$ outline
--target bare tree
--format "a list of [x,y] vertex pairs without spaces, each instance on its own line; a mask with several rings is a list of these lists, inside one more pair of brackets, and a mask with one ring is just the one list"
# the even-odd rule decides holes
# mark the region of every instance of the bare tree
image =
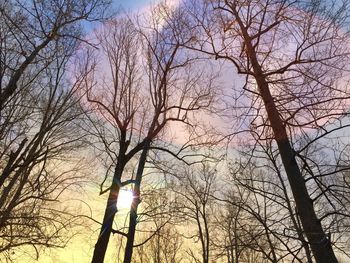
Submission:
[[78,185],[83,179],[79,172],[81,165],[77,154],[82,146],[80,140],[82,136],[79,132],[78,123],[82,115],[78,102],[79,98],[74,95],[75,91],[67,89],[69,82],[65,80],[65,68],[67,61],[67,57],[56,59],[55,67],[51,66],[43,70],[44,76],[39,76],[24,90],[18,90],[17,95],[7,102],[2,112],[1,141],[0,163],[1,161],[0,186],[0,234],[1,242],[0,251],[11,256],[17,247],[30,247],[34,249],[38,258],[38,247],[63,247],[69,237],[64,234],[71,222],[72,217],[70,213],[61,209],[57,203],[62,194],[74,184]]
[[7,101],[9,101],[19,90],[24,88],[35,80],[36,76],[50,64],[54,59],[57,53],[57,46],[63,49],[67,48],[67,43],[71,43],[81,38],[82,30],[81,21],[94,21],[103,19],[109,0],[93,0],[83,1],[79,0],[59,1],[39,1],[5,0],[0,3],[1,22],[0,41],[1,48],[0,77],[0,111],[4,108]]
[[96,21],[104,18],[104,8],[108,5],[108,1],[38,1],[5,0],[0,3],[0,169],[0,252],[8,258],[15,258],[21,249],[33,249],[37,258],[41,247],[63,247],[69,238],[67,231],[74,217],[70,212],[70,209],[58,204],[65,191],[82,180],[81,167],[77,153],[81,147],[78,123],[82,113],[78,102],[79,98],[75,92],[74,83],[68,80],[67,72],[69,59],[73,55],[82,34],[81,21]]
[[176,229],[171,226],[167,225],[167,226],[158,231],[152,239],[145,245],[136,248],[135,262],[142,263],[152,263],[150,262],[161,263],[163,262],[168,263],[178,263],[182,262],[183,257],[180,256],[179,253],[180,248],[183,242],[182,242],[180,234],[176,232]]
[[[213,231],[214,200],[213,196],[216,190],[215,182],[217,173],[215,165],[204,162],[199,164],[188,167],[179,168],[172,172],[173,176],[169,179],[170,183],[169,186],[171,190],[176,194],[174,198],[177,199],[178,205],[178,211],[174,214],[180,221],[189,226],[184,233],[184,237],[200,244],[200,248],[199,249],[201,256],[197,256],[196,248],[188,247],[188,255],[196,262],[209,263],[212,257],[212,240],[211,236]],[[193,232],[188,229],[193,227]],[[169,176],[170,171],[168,171]]]
[[[289,193],[285,193],[285,181],[281,182],[267,166],[263,164],[259,165],[252,163],[252,159],[249,159],[249,163],[245,163],[241,160],[237,167],[232,167],[231,174],[231,178],[234,188],[231,195],[226,199],[232,208],[239,212],[238,223],[238,232],[233,232],[238,238],[238,244],[242,250],[254,248],[264,259],[270,262],[282,262],[285,260],[292,260],[296,262],[303,262],[310,259],[310,252],[303,236],[297,235],[300,231],[299,219],[295,219],[296,215],[290,204]],[[254,226],[253,230],[249,229]],[[247,228],[246,224],[250,225]]]
[[[117,210],[115,206],[120,187],[129,183],[141,184],[142,170],[138,175],[138,181],[132,180],[122,181],[123,172],[130,160],[137,157],[137,153],[144,149],[145,153],[140,161],[141,168],[149,149],[160,150],[162,147],[157,147],[156,142],[164,136],[170,122],[182,123],[185,127],[189,125],[189,118],[199,111],[208,107],[213,99],[213,78],[207,69],[199,68],[195,69],[196,58],[191,58],[182,50],[181,45],[186,40],[186,36],[179,35],[175,29],[167,26],[167,18],[172,16],[171,11],[164,4],[155,8],[150,19],[143,17],[145,25],[138,24],[131,18],[126,17],[110,21],[98,36],[102,52],[97,54],[100,60],[104,58],[106,63],[96,64],[92,58],[91,53],[87,52],[86,58],[82,64],[87,76],[81,84],[86,93],[87,103],[96,114],[94,118],[100,119],[105,122],[105,126],[92,122],[95,127],[96,134],[109,157],[111,163],[109,171],[114,170],[112,180],[107,179],[110,174],[106,173],[106,179],[101,186],[101,193],[110,192],[101,229],[95,248],[92,262],[103,262],[104,256],[112,229],[113,220]],[[127,260],[131,261],[133,235],[139,194],[139,186],[135,187],[136,192],[131,219],[129,251]],[[99,75],[99,66],[104,68],[107,64],[111,72],[104,71]],[[102,189],[106,180],[112,185],[108,188]],[[186,144],[179,150],[185,150],[192,145]],[[176,156],[171,150],[162,148],[167,152]]]
[[[174,217],[174,213],[179,205],[178,202],[171,193],[167,187],[161,187],[164,183],[160,174],[157,178],[152,174],[153,178],[149,180],[143,188],[143,194],[141,210],[138,214],[138,238],[134,245],[135,254],[133,258],[133,262],[145,263],[158,262],[156,263],[165,262],[171,263],[180,262],[185,259],[183,253],[182,249],[184,241],[181,235],[177,229],[178,225]],[[153,182],[160,181],[157,185]]]
[[295,130],[304,134],[312,129],[321,131],[325,125],[331,123],[336,117],[341,118],[345,114],[348,97],[347,80],[343,74],[346,67],[348,38],[343,29],[348,17],[348,7],[346,2],[336,4],[310,1],[249,1],[204,1],[200,4],[196,3],[190,9],[192,27],[198,29],[198,45],[189,47],[234,64],[238,73],[246,76],[246,83],[243,90],[252,103],[246,116],[252,116],[242,124],[255,130],[260,140],[273,137],[277,145],[294,199],[298,215],[314,256],[317,262],[337,262],[330,239],[321,224],[309,189],[296,158],[298,151],[294,149],[293,138]]

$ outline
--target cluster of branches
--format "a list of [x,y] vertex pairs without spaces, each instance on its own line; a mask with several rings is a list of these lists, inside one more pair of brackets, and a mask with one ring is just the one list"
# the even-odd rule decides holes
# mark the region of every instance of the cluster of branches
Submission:
[[[159,253],[170,253],[164,258],[175,258],[174,262],[301,262],[315,262],[310,246],[305,236],[292,194],[289,188],[287,179],[283,174],[283,166],[277,159],[276,150],[269,145],[261,146],[261,151],[266,151],[264,156],[254,160],[251,154],[246,154],[252,149],[247,149],[240,155],[240,159],[232,158],[230,163],[224,162],[216,164],[205,162],[190,166],[174,163],[173,167],[166,166],[164,170],[166,180],[162,187],[158,187],[156,192],[144,189],[144,211],[147,216],[161,222],[158,213],[149,213],[156,197],[160,195],[167,197],[162,202],[162,219],[172,218],[168,223],[174,231],[170,234],[166,227],[160,228],[154,228],[150,222],[140,222],[138,242],[145,241],[144,231],[153,231],[154,236],[149,243],[142,243],[142,247],[137,247],[134,258],[135,262],[162,262],[157,259],[163,256],[151,251],[163,251]],[[346,260],[349,233],[348,220],[339,210],[337,219],[326,223],[329,237],[339,253],[339,258]],[[170,248],[175,239],[178,246],[175,255]],[[153,197],[151,205],[148,195]]]
[[[210,63],[203,64],[203,60],[191,54],[183,47],[191,39],[181,29],[180,25],[175,24],[180,14],[161,3],[148,14],[137,17],[126,15],[111,20],[95,34],[98,50],[88,47],[81,53],[80,69],[83,77],[79,82],[79,90],[85,97],[84,107],[89,111],[86,129],[90,134],[92,145],[99,152],[103,152],[106,157],[104,161],[107,166],[106,174],[100,188],[100,194],[108,193],[108,198],[100,232],[94,250],[92,262],[103,262],[111,233],[118,233],[126,238],[124,262],[131,262],[137,221],[137,211],[140,201],[141,183],[146,162],[150,152],[156,157],[161,152],[186,162],[192,162],[197,158],[185,155],[189,152],[192,156],[195,149],[210,143],[203,134],[203,128],[198,122],[200,112],[210,109],[218,89],[214,86],[216,76],[210,68]],[[120,189],[132,184],[134,198],[131,206],[128,231],[125,233],[113,228],[113,221],[118,211],[116,206]],[[135,162],[139,164],[135,174],[130,173],[130,168]],[[170,134],[174,127],[178,127],[178,134]],[[172,136],[178,136],[173,140]]]
[[[250,160],[266,158],[275,159],[274,163],[276,178],[281,174],[287,185],[287,193],[291,194],[292,206],[300,223],[300,231],[294,223],[295,236],[308,245],[316,262],[338,262],[334,252],[337,238],[331,238],[328,232],[337,233],[331,226],[338,223],[344,226],[350,212],[345,208],[347,191],[343,172],[349,168],[349,162],[347,158],[348,141],[337,140],[338,146],[330,146],[339,130],[347,127],[346,119],[349,105],[348,74],[348,22],[349,8],[347,2],[301,1],[209,1],[200,4],[189,1],[187,7],[188,23],[195,32],[196,42],[187,48],[205,53],[234,66],[238,74],[243,75],[246,81],[240,92],[236,92],[239,96],[233,107],[241,128],[233,133],[238,134],[245,134],[244,145],[253,145],[249,153]],[[271,262],[275,262],[279,259],[274,255]],[[282,172],[276,169],[280,164],[283,168]],[[324,149],[323,145],[327,143],[328,149]],[[321,154],[328,155],[326,160]],[[258,175],[256,180],[261,181]],[[277,186],[283,185],[281,181]]]
[[63,247],[69,239],[68,231],[75,219],[71,214],[72,210],[58,202],[66,190],[76,188],[83,179],[80,172],[82,164],[77,154],[81,148],[83,135],[79,133],[78,124],[82,114],[78,101],[79,97],[75,95],[74,83],[70,81],[66,73],[69,66],[69,59],[74,53],[83,35],[81,23],[85,21],[93,21],[103,19],[108,1],[90,0],[42,1],[0,0],[0,258],[8,260],[21,257],[21,251],[34,250],[34,258],[38,258],[40,247]]
[[[98,0],[37,1],[5,0],[0,4],[0,151],[0,252],[10,253],[11,249],[22,245],[43,246],[64,246],[61,231],[67,228],[69,214],[48,204],[57,200],[65,189],[80,180],[77,162],[74,158],[84,141],[93,150],[106,168],[101,180],[100,194],[109,194],[92,259],[93,263],[103,263],[112,232],[119,234],[124,248],[124,262],[177,262],[186,261],[209,263],[212,259],[233,262],[306,262],[329,263],[338,262],[335,252],[346,254],[349,222],[349,138],[340,136],[348,127],[349,97],[348,79],[349,44],[348,23],[349,7],[347,1],[222,0],[185,1],[175,8],[160,2],[145,15],[133,16],[124,13],[108,21],[91,35],[91,42],[84,41],[80,22],[103,19],[108,1]],[[116,229],[113,224],[118,212],[116,204],[122,187],[131,187],[134,195],[126,229]],[[141,187],[146,174],[158,179],[165,178],[161,187],[148,193]],[[77,50],[76,76],[67,79],[68,61]],[[231,123],[230,131],[226,132],[211,128],[211,123]],[[217,77],[221,67],[231,71],[237,78]],[[213,151],[222,163],[211,164]],[[144,206],[139,207],[142,193],[145,197]],[[186,243],[199,244],[190,247]]]
[[[228,260],[234,261],[245,260],[240,257],[246,248],[254,250],[262,261],[279,262],[286,260],[302,262],[338,262],[335,252],[346,254],[344,241],[347,237],[349,212],[347,208],[348,196],[347,172],[349,168],[348,141],[337,137],[348,127],[347,115],[349,106],[348,73],[348,49],[349,37],[347,32],[349,8],[347,2],[299,1],[209,1],[187,1],[176,10],[182,14],[175,22],[171,21],[173,27],[182,25],[182,32],[191,36],[180,45],[191,52],[222,61],[228,67],[233,65],[237,73],[245,77],[243,88],[234,87],[233,100],[229,102],[231,115],[225,114],[235,127],[230,135],[236,139],[229,147],[236,147],[240,160],[231,173],[234,188],[226,190],[233,193],[227,197],[223,196],[215,197],[228,205],[244,219],[233,214],[235,225],[251,220],[249,227],[234,233],[239,238],[226,240],[229,245],[225,246]],[[199,185],[190,173],[185,173],[187,181],[176,186],[177,193],[185,200],[181,217],[194,220],[198,226],[198,234],[194,235],[201,243],[202,257],[198,258],[191,249],[187,252],[195,262],[209,262],[208,248],[210,243],[209,222],[203,218],[207,207],[201,197],[203,189],[195,190],[199,200],[195,201],[193,193],[182,190]],[[178,170],[172,173],[174,177],[185,172]],[[194,212],[191,217],[187,206],[191,206]],[[244,145],[243,149],[238,149],[238,140]]]

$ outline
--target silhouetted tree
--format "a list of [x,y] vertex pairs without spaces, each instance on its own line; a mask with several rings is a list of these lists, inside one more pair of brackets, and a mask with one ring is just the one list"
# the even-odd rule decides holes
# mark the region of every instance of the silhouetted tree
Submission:
[[0,41],[1,50],[0,77],[0,113],[7,103],[20,90],[31,84],[41,72],[51,63],[55,61],[58,49],[71,49],[74,42],[82,38],[82,21],[95,21],[103,19],[110,1],[108,0],[90,0],[86,1],[80,0],[56,1],[46,0],[41,1],[5,0],[0,3],[0,11],[1,15],[0,22],[1,26]]
[[[125,17],[112,20],[97,35],[101,51],[96,53],[101,63],[94,59],[90,49],[81,63],[87,77],[80,84],[86,95],[87,101],[86,106],[91,108],[94,115],[90,115],[96,136],[109,156],[114,179],[107,181],[112,185],[105,190],[101,185],[101,193],[110,192],[101,229],[95,248],[92,262],[103,262],[104,257],[112,229],[114,217],[117,211],[116,204],[120,187],[129,183],[136,183],[136,193],[130,218],[131,222],[128,235],[130,242],[126,249],[127,258],[123,261],[127,262],[131,260],[134,227],[142,173],[138,174],[137,181],[131,180],[122,181],[123,172],[128,163],[143,149],[163,150],[175,156],[181,155],[169,149],[157,146],[157,140],[166,139],[165,133],[171,122],[182,123],[183,126],[191,126],[188,120],[198,112],[209,107],[213,100],[214,89],[213,76],[206,68],[195,67],[197,59],[189,56],[181,47],[182,41],[188,41],[185,36],[181,35],[173,28],[167,26],[167,19],[171,17],[171,10],[162,4],[154,9],[150,18],[145,17],[139,18],[144,24],[138,23],[132,18]],[[190,143],[180,148],[180,152],[190,147]],[[141,167],[146,160],[144,155],[140,161]],[[105,69],[107,64],[110,72]]]
[[38,1],[4,0],[0,4],[0,203],[0,253],[15,258],[14,249],[32,248],[39,257],[39,247],[63,247],[69,238],[65,235],[73,217],[63,206],[57,204],[65,190],[82,180],[79,171],[81,167],[77,153],[81,147],[78,123],[82,113],[78,102],[79,98],[75,92],[74,83],[68,79],[69,60],[74,53],[82,37],[82,22],[102,20],[109,2],[104,0]]
[[[242,125],[255,131],[260,140],[274,138],[292,191],[298,215],[314,256],[317,262],[337,262],[330,239],[320,222],[311,193],[311,189],[304,178],[297,157],[299,152],[295,148],[293,137],[296,131],[304,134],[312,129],[320,131],[335,118],[341,118],[346,111],[348,98],[347,80],[344,74],[348,58],[347,46],[348,38],[344,28],[348,15],[348,6],[346,2],[334,3],[319,1],[256,1],[252,0],[242,1],[203,1],[199,4],[194,2],[189,12],[191,28],[195,28],[197,45],[188,47],[212,55],[217,59],[232,63],[238,73],[246,77],[246,82],[239,103],[243,106],[245,97],[252,102],[245,115],[241,111],[240,116],[253,116],[244,121]],[[314,184],[318,184],[313,176]]]

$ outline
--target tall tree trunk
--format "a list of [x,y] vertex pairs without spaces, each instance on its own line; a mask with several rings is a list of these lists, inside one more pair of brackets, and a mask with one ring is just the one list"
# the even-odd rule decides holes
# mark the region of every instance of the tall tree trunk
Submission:
[[286,201],[286,205],[290,214],[290,216],[293,226],[297,232],[298,238],[301,241],[303,249],[304,249],[307,261],[307,263],[313,263],[312,257],[309,245],[306,240],[303,233],[302,228],[298,219],[298,215],[294,215],[292,205],[287,192],[287,188],[285,184],[276,162],[273,159],[273,164],[278,174],[278,175],[280,182]]
[[124,168],[128,160],[126,156],[126,152],[128,148],[130,142],[126,140],[126,131],[121,131],[120,134],[119,149],[116,166],[113,177],[113,181],[110,189],[104,216],[103,221],[98,239],[95,245],[92,261],[92,263],[103,263],[109,240],[115,215],[117,212],[117,202],[120,188],[120,184]]
[[319,220],[316,215],[312,200],[307,190],[305,182],[295,158],[294,151],[290,143],[285,127],[270,91],[268,83],[260,65],[250,36],[247,29],[244,25],[237,12],[234,10],[234,14],[240,27],[246,47],[245,51],[253,69],[255,79],[267,113],[270,124],[272,128],[279,151],[295,201],[297,210],[306,236],[310,245],[313,254],[317,263],[338,263],[330,241],[325,233]]
[[306,235],[312,251],[315,258],[318,263],[338,263],[333,250],[330,241],[324,231],[319,220],[316,215],[313,203],[308,193],[304,179],[296,161],[294,152],[291,145],[285,128],[269,89],[268,84],[262,72],[252,48],[251,43],[247,43],[248,48],[251,52],[250,57],[254,70],[256,79],[260,93],[263,99],[270,123],[273,130],[275,139],[277,143],[279,151],[292,191],[303,228]]
[[103,263],[109,240],[112,230],[112,226],[115,215],[117,211],[117,206],[116,206],[120,188],[116,181],[120,181],[122,175],[123,169],[122,165],[117,166],[114,175],[113,182],[109,194],[106,207],[102,225],[98,239],[95,245],[94,253],[93,254],[92,263]]
[[136,228],[137,220],[137,212],[138,206],[140,202],[140,188],[144,169],[151,140],[147,140],[144,145],[143,151],[142,151],[135,180],[134,188],[133,193],[134,196],[130,211],[129,228],[127,236],[127,242],[125,250],[124,259],[123,263],[130,263],[132,258],[133,248]]

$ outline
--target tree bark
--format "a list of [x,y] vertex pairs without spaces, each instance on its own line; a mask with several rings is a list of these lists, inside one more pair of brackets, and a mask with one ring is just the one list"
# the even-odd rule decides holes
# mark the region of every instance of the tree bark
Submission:
[[331,243],[324,231],[320,222],[316,215],[312,200],[307,190],[305,182],[299,167],[296,161],[294,151],[290,143],[285,127],[270,91],[268,83],[260,65],[250,36],[247,29],[244,25],[236,11],[234,14],[241,30],[246,47],[245,52],[250,61],[259,92],[263,100],[270,124],[272,128],[282,161],[295,201],[297,210],[306,236],[310,245],[313,254],[317,263],[339,263],[332,248]]
[[141,154],[140,160],[138,166],[134,187],[133,194],[134,195],[132,204],[130,210],[129,228],[127,236],[127,242],[125,250],[124,259],[123,263],[130,263],[132,258],[133,248],[136,229],[137,219],[137,212],[138,206],[140,202],[140,189],[142,178],[143,173],[147,157],[148,151],[150,146],[151,140],[147,139],[145,142],[143,150]]
[[253,67],[258,87],[264,103],[279,151],[292,191],[295,200],[296,206],[305,234],[306,235],[312,251],[317,263],[337,263],[338,261],[335,256],[331,243],[324,231],[319,220],[316,215],[312,200],[311,199],[307,190],[305,182],[295,158],[295,155],[291,145],[285,128],[269,89],[268,83],[263,75],[260,65],[259,65],[251,43],[247,41],[247,51]]
[[102,225],[98,239],[95,245],[94,253],[93,254],[92,263],[103,263],[109,240],[112,230],[112,226],[115,214],[117,213],[117,206],[116,206],[120,188],[115,182],[116,180],[120,181],[122,175],[123,167],[119,167],[117,166],[115,171],[114,178],[111,188],[109,194],[106,207]]
[[113,177],[113,181],[110,189],[106,207],[102,225],[98,239],[95,245],[94,253],[93,254],[92,263],[103,263],[109,240],[115,215],[117,212],[117,202],[120,188],[120,184],[125,165],[132,155],[128,154],[127,157],[126,152],[130,142],[126,140],[126,130],[121,130],[120,134],[119,149],[115,171]]

